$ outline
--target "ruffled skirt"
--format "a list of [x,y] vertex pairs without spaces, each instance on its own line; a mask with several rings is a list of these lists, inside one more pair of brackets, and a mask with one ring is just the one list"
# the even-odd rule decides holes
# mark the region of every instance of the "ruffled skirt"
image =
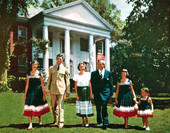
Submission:
[[151,109],[146,109],[144,110],[138,110],[137,112],[137,116],[140,117],[148,117],[152,118],[153,116]]

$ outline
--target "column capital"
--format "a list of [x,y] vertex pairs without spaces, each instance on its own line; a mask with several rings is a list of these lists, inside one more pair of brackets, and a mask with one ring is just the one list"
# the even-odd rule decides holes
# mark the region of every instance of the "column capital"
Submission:
[[67,28],[66,27],[65,31],[71,31],[71,29]]
[[89,34],[89,36],[94,36],[94,34]]
[[48,25],[44,24],[43,23],[43,27],[48,27]]

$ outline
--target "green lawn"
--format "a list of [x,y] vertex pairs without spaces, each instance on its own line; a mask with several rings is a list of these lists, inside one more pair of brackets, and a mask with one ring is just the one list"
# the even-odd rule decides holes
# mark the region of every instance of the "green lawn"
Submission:
[[[109,104],[108,109],[110,125],[108,129],[105,131],[100,128],[96,127],[96,114],[95,105],[94,107],[93,105],[94,109],[95,116],[91,117],[89,117],[89,122],[90,126],[89,128],[81,127],[81,118],[77,117],[75,114],[75,101],[74,94],[70,94],[72,95],[70,97],[66,99],[65,106],[65,127],[62,129],[58,130],[57,127],[51,125],[50,123],[53,121],[51,112],[47,114],[42,117],[43,126],[38,126],[38,119],[36,118],[33,119],[33,123],[34,129],[29,131],[26,129],[28,126],[28,118],[22,115],[23,111],[24,101],[23,103],[23,98],[24,94],[22,93],[16,93],[8,92],[6,93],[0,93],[0,133],[18,133],[31,132],[40,133],[38,132],[45,133],[51,133],[55,132],[62,133],[85,133],[98,132],[96,133],[105,132],[112,132],[117,133],[132,132],[136,133],[137,132],[141,132],[143,133],[148,131],[141,130],[142,125],[142,121],[141,118],[134,117],[129,119],[129,123],[130,129],[123,129],[123,122],[124,122],[123,118],[118,118],[112,115],[113,108],[113,104]],[[148,132],[160,133],[170,132],[170,128],[169,130],[170,124],[170,108],[166,108],[162,110],[158,109],[154,109],[154,117],[150,119],[149,120],[150,129],[152,129]],[[47,97],[48,102],[49,104],[49,97]]]

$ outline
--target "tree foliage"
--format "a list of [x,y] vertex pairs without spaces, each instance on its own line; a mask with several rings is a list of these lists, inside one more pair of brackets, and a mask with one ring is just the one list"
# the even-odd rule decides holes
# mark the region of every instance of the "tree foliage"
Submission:
[[42,53],[43,53],[44,56],[46,50],[47,50],[46,44],[49,44],[50,42],[51,41],[41,39],[33,38],[32,39],[31,37],[30,42],[32,42],[34,50],[34,57],[35,59],[39,58],[39,54]]
[[0,36],[1,34],[0,41],[0,65],[0,82],[5,81],[6,83],[7,75],[6,71],[7,67],[6,64],[8,64],[8,47],[6,46],[10,45],[7,43],[9,39],[10,28],[12,24],[16,21],[17,15],[23,15],[27,16],[28,15],[28,11],[27,8],[31,5],[35,6],[35,8],[38,4],[38,0],[0,0]]
[[[126,40],[119,42],[115,49],[112,49],[112,60],[115,62],[112,64],[115,68],[112,69],[113,72],[119,71],[120,72],[119,68],[125,68],[129,69],[131,75],[131,79],[133,80],[136,87],[139,91],[142,86],[148,86],[152,91],[156,92],[169,91],[170,86],[168,82],[169,76],[169,55],[170,51],[169,42],[169,26],[170,8],[169,6],[170,0],[128,0],[128,2],[133,2],[133,9],[126,21],[126,25],[123,30],[125,34],[121,37]],[[115,78],[119,76],[117,75]]]
[[[122,32],[122,30],[125,24],[121,19],[120,21],[120,11],[118,10],[117,9],[115,5],[110,3],[108,0],[86,0],[86,1],[93,9],[113,27],[115,31],[114,30],[111,34],[111,37],[112,41],[115,41],[119,39]],[[67,3],[69,3],[77,0],[44,0],[41,6],[42,8],[47,9],[48,9],[63,5]]]

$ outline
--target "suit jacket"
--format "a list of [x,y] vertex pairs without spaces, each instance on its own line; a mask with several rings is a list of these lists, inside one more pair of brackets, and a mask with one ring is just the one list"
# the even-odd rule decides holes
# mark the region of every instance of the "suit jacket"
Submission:
[[109,97],[113,95],[113,90],[112,75],[110,71],[106,70],[105,70],[103,79],[102,80],[99,74],[99,70],[98,69],[96,70],[91,73],[91,77],[92,91],[94,95],[94,100],[98,102],[102,100],[102,101],[106,101],[110,98]]
[[46,87],[46,91],[50,91],[51,94],[57,94],[55,95],[61,94],[70,93],[70,86],[69,75],[68,70],[65,66],[64,67],[61,63],[60,68],[57,72],[57,65],[53,66],[49,68],[49,75]]

